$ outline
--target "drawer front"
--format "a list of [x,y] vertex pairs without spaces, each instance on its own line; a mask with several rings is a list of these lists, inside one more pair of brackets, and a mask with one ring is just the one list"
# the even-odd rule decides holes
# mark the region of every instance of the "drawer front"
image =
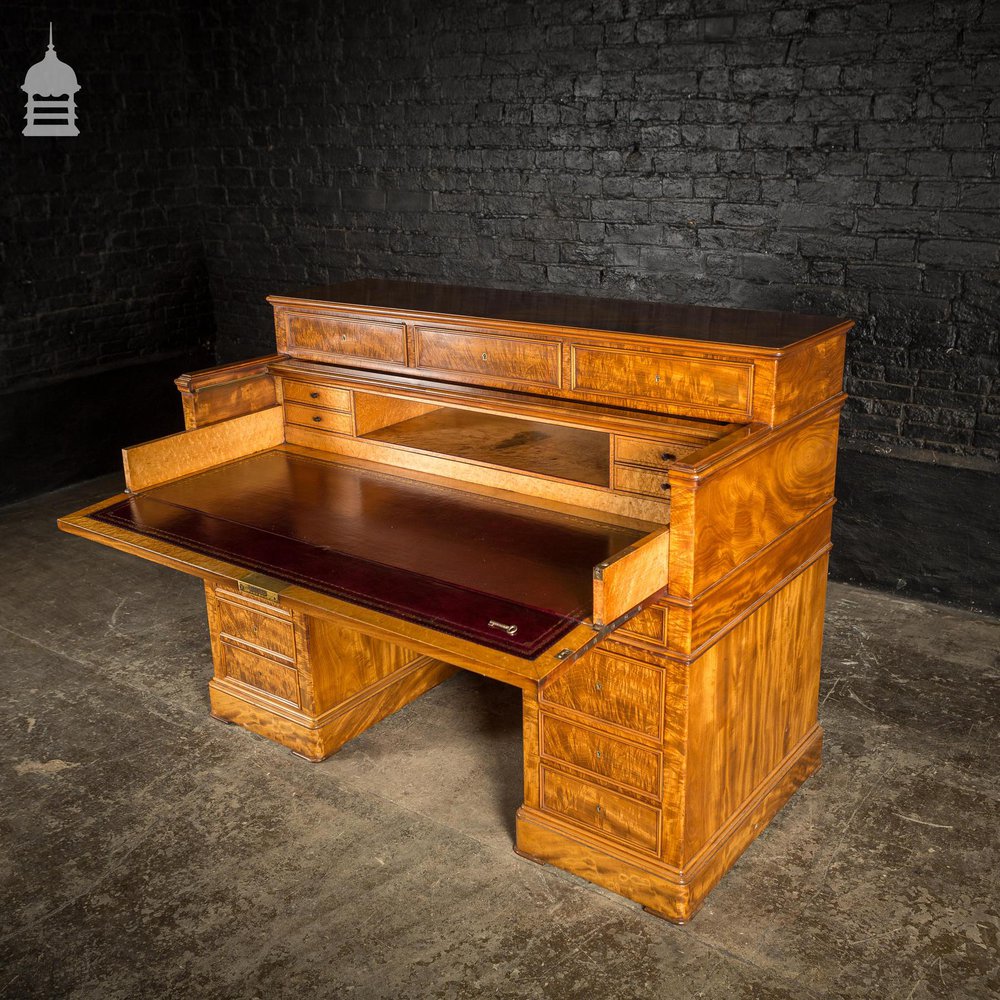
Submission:
[[218,599],[219,629],[223,638],[228,637],[243,641],[294,661],[295,657],[294,635],[292,623],[269,616],[222,599]]
[[350,413],[339,412],[302,404],[285,402],[285,418],[287,422],[298,425],[343,434],[353,434],[353,420]]
[[652,807],[594,784],[576,779],[542,767],[541,798],[542,808],[654,854],[658,853],[660,837],[660,811]]
[[543,700],[656,739],[661,736],[662,698],[662,674],[659,668],[633,660],[598,652],[591,652],[543,687],[541,693]]
[[669,404],[674,403],[728,410],[734,415],[748,416],[750,408],[752,365],[696,359],[634,351],[625,351],[576,345],[573,349],[573,389],[589,393]]
[[661,471],[628,466],[615,465],[614,470],[614,489],[632,493],[636,493],[663,499],[669,498],[669,482],[666,471]]
[[654,795],[660,792],[660,754],[655,752],[543,714],[541,722],[541,738],[542,754],[609,779]]
[[492,380],[559,387],[561,378],[560,343],[511,337],[498,337],[464,331],[423,328],[417,327],[414,332],[415,355],[414,367],[422,370],[479,376]]
[[233,679],[290,705],[300,707],[297,672],[294,667],[250,652],[223,640],[219,643],[222,662],[222,676]]
[[693,446],[683,446],[666,442],[631,438],[615,437],[615,462],[659,468],[665,468],[668,463],[673,461],[683,450],[691,451]]
[[286,380],[283,383],[283,393],[285,402],[297,402],[312,406],[316,406],[343,411],[351,411],[351,393],[347,390],[315,384]]
[[403,323],[379,322],[344,317],[291,314],[287,319],[288,353],[297,356],[320,355],[348,362],[365,360],[397,365],[406,365],[405,329]]
[[643,610],[621,626],[615,635],[616,639],[620,633],[661,645],[666,644],[666,608],[652,607]]

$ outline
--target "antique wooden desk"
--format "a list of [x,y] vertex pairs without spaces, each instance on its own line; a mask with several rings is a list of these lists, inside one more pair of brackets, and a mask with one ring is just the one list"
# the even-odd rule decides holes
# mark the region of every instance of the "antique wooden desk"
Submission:
[[818,685],[845,337],[851,323],[822,317],[674,306],[379,281],[359,281],[291,297],[273,296],[278,354],[180,377],[187,431],[124,450],[127,492],[60,520],[61,528],[204,579],[215,670],[210,686],[211,711],[316,761],[449,676],[457,666],[519,686],[523,692],[524,803],[517,814],[517,850],[626,895],[670,920],[683,921],[819,762]]

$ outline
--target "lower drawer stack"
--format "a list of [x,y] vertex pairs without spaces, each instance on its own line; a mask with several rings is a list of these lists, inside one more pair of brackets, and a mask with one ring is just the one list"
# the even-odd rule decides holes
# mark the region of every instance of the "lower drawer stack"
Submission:
[[662,737],[664,686],[663,668],[598,650],[586,655],[541,688],[539,704],[540,808],[577,827],[654,857],[660,856],[662,829],[663,775]]

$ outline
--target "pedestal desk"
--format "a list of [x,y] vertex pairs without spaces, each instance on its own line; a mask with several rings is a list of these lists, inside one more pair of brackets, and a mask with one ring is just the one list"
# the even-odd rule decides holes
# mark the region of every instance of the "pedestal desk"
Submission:
[[668,920],[686,921],[727,869],[820,762],[818,685],[845,338],[851,322],[822,317],[367,280],[273,298],[277,353],[179,377],[186,431],[124,450],[127,492],[59,520],[62,529],[202,578],[215,667],[210,689],[211,712],[317,761],[461,668],[517,685],[523,692],[524,802],[517,814],[516,851],[627,895]]

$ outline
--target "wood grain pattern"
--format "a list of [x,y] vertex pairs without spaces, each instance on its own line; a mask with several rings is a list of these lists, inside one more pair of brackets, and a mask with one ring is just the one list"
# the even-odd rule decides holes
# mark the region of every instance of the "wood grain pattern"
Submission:
[[287,403],[291,402],[300,403],[311,406],[350,412],[352,408],[351,391],[316,383],[302,382],[289,379],[282,379],[283,400]]
[[478,375],[484,384],[507,386],[526,385],[544,387],[559,387],[561,379],[561,344],[557,341],[498,336],[469,330],[430,327],[417,325],[413,329],[414,355],[413,367],[441,377]]
[[573,388],[601,397],[623,397],[645,408],[668,408],[679,405],[691,408],[725,412],[735,417],[750,417],[753,365],[690,358],[660,353],[606,349],[573,344]]
[[646,804],[591,782],[578,779],[543,766],[541,776],[541,809],[556,813],[573,821],[593,828],[603,836],[622,841],[655,855],[659,849],[659,811]]
[[219,647],[220,655],[216,673],[217,678],[247,687],[247,698],[277,699],[290,705],[299,707],[298,671],[291,665],[232,644],[223,637]]
[[365,693],[351,703],[340,706],[317,719],[278,704],[267,707],[258,700],[247,699],[242,691],[229,685],[225,679],[213,679],[210,683],[211,710],[214,717],[236,724],[285,746],[309,760],[320,761],[352,739],[454,674],[454,666],[428,658],[420,658],[393,674],[381,685]]
[[159,439],[122,450],[127,489],[135,492],[276,447],[284,442],[284,425],[281,406],[274,407]]
[[655,440],[632,438],[616,435],[614,439],[614,455],[616,463],[644,466],[665,470],[668,464],[678,457],[694,450],[690,443],[673,441],[666,439]]
[[670,542],[668,529],[659,529],[600,564],[595,570],[593,612],[594,625],[608,625],[634,609],[662,588],[667,575]]
[[530,661],[283,580],[264,581],[274,604],[234,592],[248,572],[223,560],[96,520],[89,508],[60,520],[60,528],[204,579],[216,674],[210,685],[212,712],[317,760],[462,667],[518,686],[523,692],[524,803],[517,816],[517,850],[624,894],[669,920],[688,921],[713,886],[819,762],[822,734],[816,720],[823,609],[847,320],[363,280],[294,297],[273,297],[278,354],[180,378],[189,433],[129,450],[125,458],[130,489],[146,488],[271,448],[347,469],[393,474],[434,488],[632,528],[643,535],[626,549],[620,544],[585,565],[585,597],[593,587],[593,616]]
[[825,503],[833,496],[840,403],[808,420],[798,419],[754,442],[752,446],[702,472],[677,462],[670,470],[672,535],[670,593],[692,599]]
[[290,617],[278,617],[271,614],[266,614],[243,603],[237,603],[219,594],[219,630],[223,637],[247,643],[265,652],[287,658],[293,662],[295,657],[295,643],[293,627]]
[[659,668],[625,657],[609,655],[594,649],[566,667],[540,688],[540,702],[547,708],[559,707],[604,721],[622,729],[659,741],[662,733],[663,699],[663,674]]
[[613,482],[615,490],[667,500],[670,496],[670,482],[666,471],[647,469],[615,464]]
[[463,489],[486,488],[536,501],[559,502],[592,512],[650,523],[665,523],[669,515],[669,501],[636,494],[616,493],[590,485],[494,466],[481,465],[441,455],[393,447],[372,439],[326,434],[310,427],[287,425],[286,442],[295,447],[403,470],[410,474],[423,474],[460,483]]
[[541,754],[546,758],[589,772],[596,777],[608,780],[654,796],[660,793],[661,755],[640,745],[612,737],[602,732],[570,723],[550,715],[541,715]]
[[613,635],[617,638],[624,636],[642,640],[660,646],[664,645],[667,640],[667,626],[668,608],[659,606],[653,606],[643,610],[623,624]]
[[816,726],[827,563],[825,556],[786,585],[778,594],[691,664],[689,676],[685,856],[693,856],[741,807],[767,777]]
[[276,310],[276,324],[279,330],[279,350],[294,357],[310,358],[344,364],[373,364],[385,366],[404,366],[407,361],[405,327],[403,323],[384,320],[369,319],[348,315],[325,315],[320,312],[307,312],[296,310]]
[[286,359],[286,355],[275,354],[185,374],[175,379],[175,384],[181,394],[186,428],[190,430],[274,406],[277,402],[275,379],[269,368],[272,364]]
[[354,429],[352,414],[323,408],[286,401],[284,405],[285,420],[289,423],[328,433],[345,434],[352,434]]

